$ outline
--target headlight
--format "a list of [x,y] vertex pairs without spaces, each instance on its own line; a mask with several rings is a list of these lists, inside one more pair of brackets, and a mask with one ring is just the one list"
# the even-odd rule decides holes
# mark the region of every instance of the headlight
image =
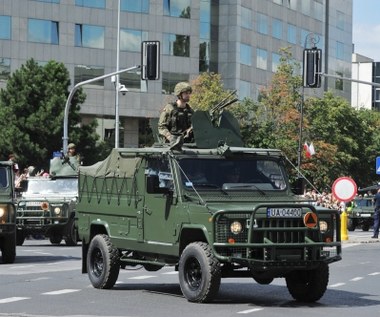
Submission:
[[0,218],[4,216],[6,212],[6,209],[4,207],[0,207]]
[[321,220],[320,222],[319,220],[319,225],[321,233],[324,233],[328,231],[328,223],[325,221]]
[[240,233],[241,233],[242,229],[242,225],[239,221],[235,221],[231,223],[230,227],[231,233],[235,234],[236,235]]
[[54,213],[57,215],[59,215],[61,212],[61,208],[59,207],[55,207],[54,209]]

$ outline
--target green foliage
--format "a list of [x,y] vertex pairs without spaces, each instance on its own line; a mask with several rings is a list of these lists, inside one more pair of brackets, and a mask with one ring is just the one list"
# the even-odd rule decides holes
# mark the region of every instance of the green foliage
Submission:
[[[304,103],[303,130],[301,144],[312,142],[317,153],[310,158],[305,158],[305,152],[301,148],[301,171],[315,187],[321,190],[331,187],[335,179],[341,176],[350,176],[356,181],[359,187],[367,186],[376,182],[377,178],[374,169],[376,156],[380,147],[380,113],[368,110],[355,110],[342,98],[334,96],[331,92],[326,92],[322,98],[309,98]],[[288,48],[280,50],[281,57],[280,64],[269,85],[261,90],[258,103],[246,98],[228,109],[239,120],[242,136],[246,146],[264,148],[278,148],[282,150],[293,164],[297,166],[299,152],[300,108],[302,97],[301,93],[302,79],[300,75],[298,62],[293,59]],[[204,73],[192,82],[194,92],[191,99],[191,103],[195,109],[208,110],[228,95],[229,91],[224,89],[220,74]]]
[[[47,169],[53,152],[61,150],[63,127],[64,110],[69,91],[70,81],[68,71],[62,63],[51,61],[42,66],[32,59],[30,59],[10,76],[5,89],[0,90],[0,125],[8,128],[0,130],[0,154],[3,159],[7,159],[10,153],[16,154],[18,163],[22,166],[33,165]],[[69,114],[69,142],[75,142],[79,151],[87,158],[87,153],[94,153],[95,145],[98,138],[95,132],[96,122],[86,125],[81,125],[79,112],[81,103],[85,101],[85,95],[80,88],[73,97]]]

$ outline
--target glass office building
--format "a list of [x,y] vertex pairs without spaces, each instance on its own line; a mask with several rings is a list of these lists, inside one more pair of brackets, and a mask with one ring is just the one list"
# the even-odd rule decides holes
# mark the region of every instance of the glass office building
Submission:
[[[70,72],[73,85],[82,81],[116,71],[118,55],[120,70],[141,64],[141,41],[158,40],[161,44],[161,71],[159,80],[146,82],[140,80],[140,74],[135,71],[120,74],[120,83],[128,88],[129,92],[119,98],[119,111],[121,127],[121,146],[138,146],[138,130],[145,124],[147,118],[158,117],[160,111],[169,99],[177,82],[190,80],[205,71],[220,72],[226,89],[237,89],[240,98],[249,97],[257,101],[260,87],[267,85],[276,69],[280,59],[279,48],[288,47],[295,58],[302,62],[303,48],[315,46],[323,50],[323,73],[351,78],[352,28],[352,0],[218,0],[120,0],[119,54],[117,53],[118,15],[118,0],[0,0],[0,87],[4,87],[7,76],[31,58],[42,63],[52,59],[63,62]],[[81,110],[83,121],[98,119],[99,133],[103,138],[112,137],[114,129],[116,85],[109,78],[84,86],[88,98]],[[320,95],[328,89],[350,100],[351,96],[351,83],[325,77],[321,89],[305,89],[308,95]]]

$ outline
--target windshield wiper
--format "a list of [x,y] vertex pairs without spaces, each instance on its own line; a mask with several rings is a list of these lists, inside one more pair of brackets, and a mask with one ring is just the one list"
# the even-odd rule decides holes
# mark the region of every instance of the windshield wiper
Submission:
[[192,186],[196,188],[214,188],[220,190],[223,194],[228,195],[228,192],[223,189],[219,186],[215,184],[205,183],[193,183]]
[[251,188],[253,187],[261,194],[265,196],[266,194],[267,193],[256,185],[252,183],[248,184],[240,185],[235,185],[231,186],[230,190],[231,188],[232,190],[236,188],[237,189],[247,188]]

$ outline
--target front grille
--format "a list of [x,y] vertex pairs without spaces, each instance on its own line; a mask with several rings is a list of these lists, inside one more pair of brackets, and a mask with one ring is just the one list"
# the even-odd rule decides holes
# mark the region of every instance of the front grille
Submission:
[[[319,251],[323,248],[314,246],[309,242],[321,242],[321,237],[318,228],[310,229],[305,226],[301,217],[297,218],[267,218],[265,212],[255,215],[252,213],[220,213],[215,218],[215,241],[217,245],[215,249],[221,256],[245,259],[254,259],[260,261],[282,261],[287,260],[296,261],[314,259],[319,257]],[[239,234],[235,234],[231,233],[230,226],[233,221],[237,221],[241,222],[243,229]],[[239,246],[234,244],[246,244],[243,246]]]

